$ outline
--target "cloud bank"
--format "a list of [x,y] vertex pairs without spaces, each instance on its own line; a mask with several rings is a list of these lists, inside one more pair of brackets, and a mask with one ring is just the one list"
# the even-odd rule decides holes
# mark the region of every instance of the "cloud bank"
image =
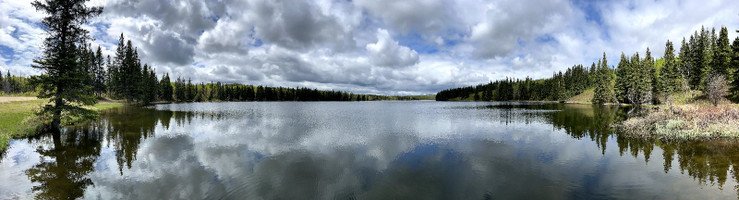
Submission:
[[[662,56],[665,40],[679,41],[702,26],[739,29],[738,4],[727,1],[602,1],[594,2],[558,0],[554,1],[474,0],[464,1],[442,0],[380,1],[282,0],[225,0],[221,1],[169,0],[92,0],[89,5],[104,6],[105,12],[86,26],[95,40],[93,45],[103,47],[104,53],[112,55],[121,32],[138,47],[143,61],[153,66],[159,74],[168,73],[204,82],[217,81],[235,83],[342,90],[363,93],[402,95],[434,93],[445,88],[477,84],[507,77],[524,78],[546,78],[554,72],[576,64],[588,64],[597,60],[604,52],[614,59],[622,52],[629,54],[650,47],[654,55]],[[22,75],[32,75],[41,73],[29,66],[39,55],[44,33],[39,23],[43,15],[30,6],[30,0],[0,0],[0,70]],[[730,30],[730,38],[738,35]]]

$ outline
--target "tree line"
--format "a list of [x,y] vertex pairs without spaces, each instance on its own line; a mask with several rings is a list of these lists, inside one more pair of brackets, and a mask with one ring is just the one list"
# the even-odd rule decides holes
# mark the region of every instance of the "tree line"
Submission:
[[39,98],[48,98],[48,102],[38,114],[51,119],[50,128],[58,132],[62,118],[69,118],[74,116],[93,117],[95,113],[83,107],[96,104],[100,98],[122,99],[131,104],[147,104],[157,101],[197,102],[202,101],[360,101],[383,100],[400,100],[409,98],[374,95],[361,95],[338,91],[322,91],[317,89],[258,86],[240,84],[204,83],[194,83],[189,79],[178,77],[173,83],[168,73],[158,78],[154,68],[141,62],[138,49],[121,34],[114,56],[104,56],[101,47],[93,49],[90,44],[89,31],[82,27],[91,19],[103,13],[103,7],[90,7],[85,4],[88,0],[36,0],[30,3],[37,10],[46,14],[39,25],[47,32],[42,49],[43,54],[35,60],[32,67],[40,70],[43,74],[27,79],[11,77],[0,80],[2,90],[13,93],[34,90]]
[[448,89],[437,93],[436,97],[436,101],[462,100],[470,98],[477,101],[502,101],[525,100],[541,101],[546,100],[560,101],[565,100],[584,91],[594,82],[593,71],[595,71],[595,63],[590,69],[586,69],[583,65],[576,65],[569,68],[563,73],[561,71],[553,74],[551,78],[535,80],[529,77],[522,80],[520,79],[507,78],[503,80],[492,81],[486,84],[481,84],[476,86]]
[[389,97],[374,95],[361,95],[338,91],[323,91],[315,89],[260,86],[237,84],[225,84],[220,82],[202,83],[193,83],[191,79],[187,79],[183,77],[178,77],[172,82],[170,75],[165,73],[159,80],[154,69],[147,64],[142,64],[137,48],[121,34],[118,42],[118,46],[113,57],[104,58],[100,47],[95,51],[88,47],[81,49],[82,58],[80,59],[88,75],[84,82],[92,87],[89,93],[101,97],[105,96],[115,99],[123,99],[130,103],[147,104],[157,101],[196,102],[219,101],[358,101],[385,100]]
[[650,104],[671,103],[674,99],[674,94],[686,92],[692,100],[698,94],[702,93],[716,105],[721,98],[728,97],[732,100],[739,101],[739,44],[739,36],[731,44],[728,35],[728,31],[726,27],[722,27],[717,34],[715,28],[708,30],[702,27],[700,31],[696,31],[686,41],[684,37],[676,57],[673,43],[668,40],[665,44],[664,55],[659,60],[653,57],[649,48],[647,48],[643,58],[637,52],[629,57],[622,53],[616,69],[603,70],[603,77],[608,76],[615,78],[613,83],[602,81],[596,84],[596,88],[603,88],[595,91],[594,103],[626,103],[639,105],[644,104]]
[[12,75],[8,70],[3,78],[2,72],[0,75],[0,94],[13,94],[26,93],[35,92],[35,87],[31,84],[29,82],[28,78],[17,76]]
[[702,28],[690,36],[688,40],[684,38],[676,57],[673,43],[668,40],[665,46],[665,54],[661,59],[654,59],[648,47],[643,57],[637,52],[627,57],[623,52],[616,67],[609,65],[605,54],[587,70],[581,65],[576,65],[563,72],[554,73],[551,78],[534,80],[528,77],[522,80],[509,78],[475,86],[447,89],[437,93],[436,99],[440,101],[472,99],[486,101],[535,100],[563,101],[590,88],[594,91],[592,102],[596,104],[619,103],[638,104],[649,104],[670,103],[674,98],[674,93],[687,92],[691,99],[696,97],[699,91],[715,103],[719,98],[728,97],[732,100],[739,101],[739,36],[730,43],[727,28],[723,26],[717,34],[715,29],[709,30]]

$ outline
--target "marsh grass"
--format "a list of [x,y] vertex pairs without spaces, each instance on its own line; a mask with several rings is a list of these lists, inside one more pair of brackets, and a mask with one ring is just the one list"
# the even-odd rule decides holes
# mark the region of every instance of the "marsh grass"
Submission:
[[644,138],[666,140],[703,140],[723,138],[728,139],[739,139],[739,105],[734,104],[714,106],[703,104],[689,104],[683,105],[654,107],[642,116],[632,117],[614,126],[628,136],[640,138]]

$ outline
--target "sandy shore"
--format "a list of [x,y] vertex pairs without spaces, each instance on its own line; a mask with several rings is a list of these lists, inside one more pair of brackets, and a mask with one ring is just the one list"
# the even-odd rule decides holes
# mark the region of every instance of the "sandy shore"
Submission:
[[0,103],[16,101],[22,101],[33,100],[37,99],[37,97],[0,97]]

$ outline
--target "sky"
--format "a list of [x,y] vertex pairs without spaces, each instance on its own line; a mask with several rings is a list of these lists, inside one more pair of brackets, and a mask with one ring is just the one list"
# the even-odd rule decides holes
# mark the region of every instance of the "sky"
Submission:
[[[216,82],[291,87],[304,87],[372,94],[395,95],[415,95],[435,93],[443,89],[480,84],[506,78],[549,78],[553,73],[578,64],[590,65],[606,53],[611,66],[615,66],[621,53],[643,52],[649,47],[654,57],[662,57],[666,40],[672,40],[679,49],[682,38],[701,28],[727,26],[731,40],[738,36],[735,30],[739,28],[739,4],[731,0],[589,1],[575,0],[353,0],[92,0],[87,5],[104,7],[103,14],[84,25],[94,39],[93,47],[100,46],[105,54],[112,56],[121,33],[138,48],[143,63],[153,66],[157,73],[190,78],[195,82]],[[31,0],[0,0],[0,71],[27,76],[42,72],[29,66],[40,54],[45,33],[39,22],[45,16],[30,5]]]

